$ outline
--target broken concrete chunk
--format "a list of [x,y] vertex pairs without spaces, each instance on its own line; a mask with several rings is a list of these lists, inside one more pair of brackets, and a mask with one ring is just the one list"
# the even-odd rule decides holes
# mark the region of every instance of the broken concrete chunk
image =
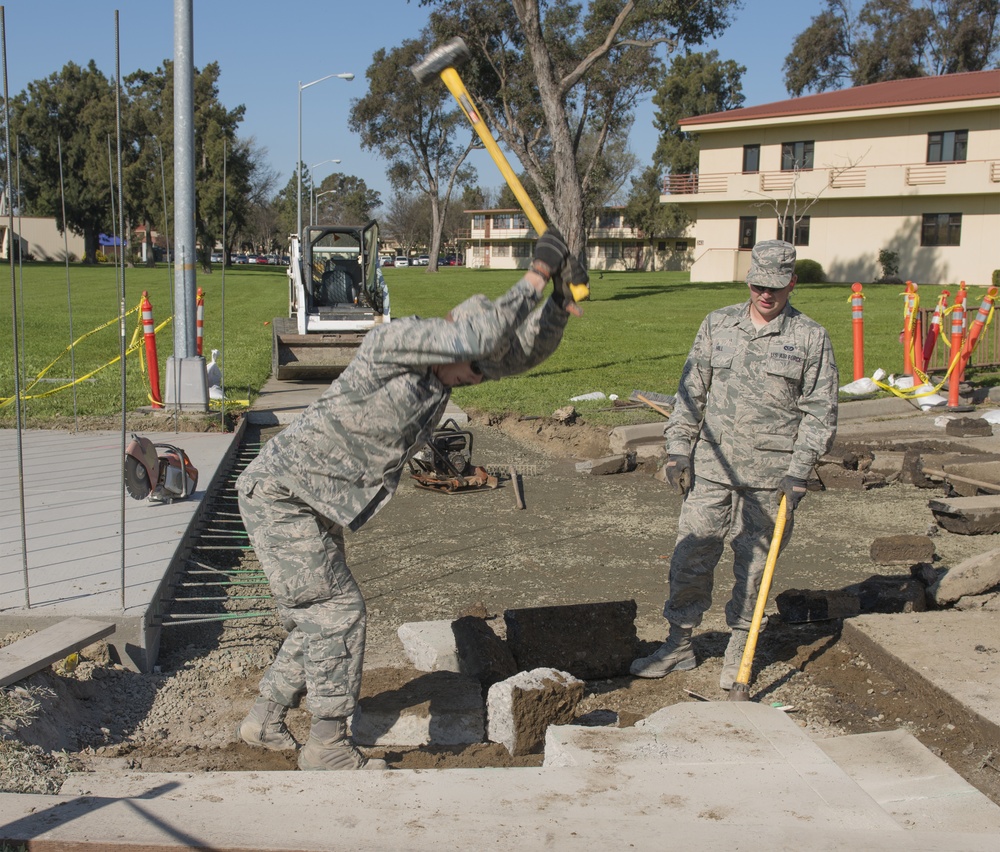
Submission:
[[630,664],[638,652],[638,639],[634,622],[637,610],[635,600],[518,609],[505,611],[507,644],[522,670],[544,667],[556,668],[586,680],[621,676],[628,673]]
[[802,623],[850,617],[860,614],[861,608],[858,596],[842,590],[806,590],[790,589],[777,595],[775,601],[782,620],[787,623]]
[[630,451],[635,452],[640,458],[660,456],[666,453],[664,434],[665,422],[650,423],[616,427],[609,432],[609,447],[612,453],[625,453]]
[[947,606],[966,596],[980,595],[1000,586],[1000,549],[994,549],[970,558],[947,570],[929,590],[928,594],[937,606]]
[[553,412],[552,418],[558,422],[566,424],[570,424],[574,422],[577,416],[577,413],[575,407],[570,405],[560,408]]
[[989,534],[1000,532],[1000,495],[986,496],[934,499],[928,503],[937,524],[942,528],[950,532],[968,535]]
[[861,614],[922,612],[927,610],[927,596],[924,584],[910,577],[879,576],[875,575],[860,583],[845,587],[844,591],[858,596]]
[[397,630],[397,634],[410,661],[416,669],[428,672],[442,671],[459,672],[459,659],[451,620],[402,623]]
[[548,726],[566,724],[573,720],[576,706],[584,695],[584,683],[570,674],[550,668],[539,668],[531,671],[521,672],[506,680],[495,684],[490,688],[487,699],[487,737],[492,742],[502,743],[511,755],[522,755],[542,752]]
[[870,555],[873,562],[880,565],[915,565],[921,563],[932,563],[934,555],[934,543],[928,536],[910,535],[896,535],[875,539],[870,546]]
[[411,669],[384,668],[366,670],[363,691],[351,723],[352,735],[357,743],[367,746],[408,746],[431,745],[452,746],[483,742],[485,735],[485,711],[480,684],[475,680],[450,672],[437,672],[419,675]]
[[451,624],[458,653],[459,669],[461,673],[478,680],[483,687],[487,688],[514,675],[518,670],[517,664],[506,644],[490,627],[483,619],[469,616],[458,619]]
[[958,417],[948,421],[945,427],[946,434],[950,436],[961,437],[984,437],[991,436],[993,433],[991,424],[980,417]]
[[636,463],[636,454],[629,452],[576,463],[576,472],[591,475],[606,475],[627,472],[635,469]]

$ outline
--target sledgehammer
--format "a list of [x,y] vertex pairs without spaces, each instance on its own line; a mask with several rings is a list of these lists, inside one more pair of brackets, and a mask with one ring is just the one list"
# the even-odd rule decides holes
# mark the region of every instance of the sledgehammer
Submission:
[[775,525],[752,619],[738,674],[728,696],[728,701],[749,701],[749,683],[756,646],[761,624],[786,523],[786,498],[783,493],[780,500]]
[[[532,201],[487,127],[479,111],[474,104],[456,68],[468,59],[470,52],[462,37],[456,37],[429,52],[422,61],[413,66],[411,70],[418,82],[423,85],[436,75],[440,77],[463,111],[511,189],[536,232],[539,236],[547,230],[547,225]],[[586,284],[571,284],[570,289],[576,303],[589,298],[589,289]]]

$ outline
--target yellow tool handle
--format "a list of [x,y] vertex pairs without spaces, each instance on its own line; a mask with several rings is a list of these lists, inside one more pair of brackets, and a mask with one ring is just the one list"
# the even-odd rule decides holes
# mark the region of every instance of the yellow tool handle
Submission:
[[786,522],[786,496],[782,494],[779,505],[778,513],[760,586],[753,616],[739,670],[735,683],[747,686],[749,683],[758,636],[780,548]]
[[[524,187],[482,119],[456,68],[447,67],[441,71],[441,78],[467,117],[472,126],[504,177],[536,232],[540,237],[547,229],[547,225],[526,191]],[[584,284],[571,284],[570,289],[576,302],[589,298],[589,288]]]

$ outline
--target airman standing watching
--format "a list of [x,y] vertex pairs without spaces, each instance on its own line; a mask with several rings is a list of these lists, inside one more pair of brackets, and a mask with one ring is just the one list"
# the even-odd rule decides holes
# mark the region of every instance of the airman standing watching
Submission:
[[794,247],[786,241],[768,240],[754,246],[748,275],[749,301],[711,312],[701,325],[682,371],[675,407],[666,429],[666,480],[684,496],[669,572],[669,595],[662,613],[670,625],[667,640],[652,654],[632,662],[631,674],[653,679],[698,666],[691,636],[711,604],[715,570],[728,540],[734,552],[734,584],[725,617],[731,632],[720,680],[722,690],[731,690],[739,670],[782,494],[786,499],[785,542],[792,533],[794,510],[806,492],[806,482],[817,459],[830,449],[837,429],[838,372],[827,331],[789,304],[789,297],[796,284]]

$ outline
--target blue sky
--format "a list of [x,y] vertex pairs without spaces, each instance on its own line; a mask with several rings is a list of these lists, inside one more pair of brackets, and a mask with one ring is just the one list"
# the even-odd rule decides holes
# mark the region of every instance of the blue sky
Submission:
[[[337,170],[361,177],[386,198],[390,193],[383,161],[360,148],[359,140],[345,128],[351,101],[365,93],[365,73],[375,51],[416,36],[427,20],[427,9],[406,0],[293,0],[285,2],[194,0],[194,59],[198,68],[214,60],[221,64],[220,97],[228,108],[244,103],[247,111],[240,134],[253,137],[266,149],[272,166],[280,172],[279,187],[293,175],[298,147],[298,86],[331,74],[354,72],[355,81],[328,80],[303,90],[303,160],[308,166],[339,157],[341,164],[326,163],[313,170],[318,180]],[[117,0],[22,0],[5,5],[7,88],[12,97],[23,90],[29,81],[50,76],[70,60],[82,65],[93,59],[106,76],[113,77],[116,64],[114,14],[118,9],[121,76],[141,68],[151,71],[173,55],[174,0]],[[723,59],[734,59],[748,68],[743,80],[747,106],[785,99],[781,67],[792,41],[824,6],[823,0],[790,3],[773,0],[746,0],[733,26],[713,45]],[[656,145],[652,105],[648,101],[639,110],[629,145],[643,165],[649,161]],[[486,154],[477,154],[475,161],[481,186],[499,186],[503,180]]]

